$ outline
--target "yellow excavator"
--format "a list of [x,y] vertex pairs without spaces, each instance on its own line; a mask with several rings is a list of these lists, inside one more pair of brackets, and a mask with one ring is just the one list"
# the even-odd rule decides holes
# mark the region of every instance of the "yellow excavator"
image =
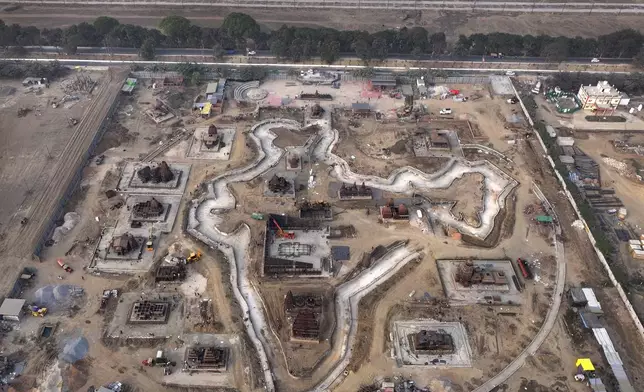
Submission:
[[187,263],[190,263],[195,262],[200,260],[202,256],[202,253],[199,251],[195,251],[197,252],[191,252],[187,259],[186,260]]

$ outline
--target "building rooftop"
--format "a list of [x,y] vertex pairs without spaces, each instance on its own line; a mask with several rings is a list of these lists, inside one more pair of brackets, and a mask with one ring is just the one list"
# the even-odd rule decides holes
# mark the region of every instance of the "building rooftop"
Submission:
[[352,105],[352,109],[355,110],[363,110],[365,111],[370,110],[370,105],[367,103],[353,103]]
[[396,80],[395,76],[389,75],[376,75],[378,76],[374,76],[371,80],[372,85],[377,86],[396,86]]
[[401,86],[401,89],[403,96],[413,96],[413,90],[411,85],[406,84]]
[[205,93],[208,94],[214,94],[216,91],[217,93],[218,86],[218,82],[210,82],[212,83],[208,83]]
[[616,88],[608,83],[608,81],[600,81],[594,86],[590,85],[586,86],[582,86],[582,90],[583,88],[589,96],[603,96],[610,97],[614,96],[623,95]]
[[0,307],[0,316],[20,316],[23,307],[26,301],[23,299],[6,298],[2,303]]

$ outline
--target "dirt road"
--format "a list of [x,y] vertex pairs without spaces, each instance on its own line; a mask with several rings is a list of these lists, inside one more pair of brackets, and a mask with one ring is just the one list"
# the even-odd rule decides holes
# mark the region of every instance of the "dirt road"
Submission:
[[62,159],[57,162],[54,174],[48,180],[46,186],[29,212],[29,220],[27,224],[20,227],[20,231],[9,247],[10,254],[26,257],[35,251],[43,234],[48,230],[52,213],[56,212],[59,204],[65,202],[64,198],[70,195],[65,195],[77,172],[79,166],[83,165],[88,157],[88,151],[92,142],[111,106],[119,93],[122,82],[125,76],[124,71],[113,71],[108,72],[107,80],[99,86],[92,103],[87,109],[84,115],[61,155]]

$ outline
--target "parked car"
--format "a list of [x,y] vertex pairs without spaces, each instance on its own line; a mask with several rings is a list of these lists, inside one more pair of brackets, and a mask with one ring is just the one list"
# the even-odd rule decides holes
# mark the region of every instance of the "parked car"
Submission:
[[450,108],[444,108],[440,110],[439,114],[442,115],[447,115],[452,114],[452,109]]
[[600,61],[601,60],[597,58],[593,58],[591,61],[591,63],[599,63]]
[[514,76],[517,74],[513,71],[509,70],[507,71],[506,71],[505,75],[508,76]]

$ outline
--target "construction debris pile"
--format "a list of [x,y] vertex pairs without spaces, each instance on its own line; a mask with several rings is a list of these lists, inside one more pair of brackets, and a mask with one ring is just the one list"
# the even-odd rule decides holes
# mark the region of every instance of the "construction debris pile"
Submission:
[[146,166],[136,172],[141,182],[146,183],[150,182],[155,183],[165,183],[170,181],[174,179],[174,175],[166,161],[162,161],[159,165],[153,168]]
[[209,346],[211,347],[191,347],[187,349],[185,354],[183,371],[187,372],[200,371],[221,371],[226,369],[229,353],[227,348]]
[[120,236],[114,238],[110,246],[112,251],[118,255],[122,256],[127,254],[137,249],[140,246],[135,237],[128,233],[125,233]]
[[415,351],[424,354],[438,355],[455,353],[455,347],[453,339],[451,335],[441,330],[437,331],[431,330],[420,330],[419,332],[410,336],[412,340],[412,347],[414,347]]
[[332,206],[327,202],[320,201],[314,202],[310,202],[306,200],[300,204],[299,213],[299,217],[302,218],[318,220],[332,220],[333,218]]
[[310,110],[310,116],[313,118],[321,118],[323,115],[325,111],[320,105],[316,103],[316,104],[313,105]]
[[466,288],[476,284],[493,285],[507,285],[508,281],[507,277],[503,271],[498,271],[488,270],[482,267],[474,265],[471,260],[460,264],[456,273],[455,280]]
[[288,159],[289,168],[298,168],[301,160],[300,157],[294,154]]
[[291,323],[291,339],[314,340],[319,340],[320,330],[320,321],[322,310],[323,296],[305,294],[301,295],[294,295],[290,290],[285,297],[284,308],[288,319]]
[[368,199],[373,199],[373,192],[371,188],[366,186],[364,181],[360,187],[355,183],[352,185],[348,185],[344,183],[342,185],[338,192],[338,196],[340,200]]
[[169,107],[161,100],[157,98],[154,106],[150,109],[146,110],[145,113],[147,115],[157,124],[164,122],[174,117],[174,115]]
[[298,97],[299,99],[304,100],[332,100],[333,98],[331,94],[322,94],[320,93],[316,90],[314,94],[301,92]]
[[268,181],[268,187],[271,192],[278,193],[288,193],[291,189],[291,184],[286,178],[278,176],[279,175],[275,175]]
[[153,197],[145,202],[135,203],[132,209],[132,214],[134,218],[141,219],[146,219],[158,217],[162,215],[164,211],[164,205],[158,201]]
[[70,94],[77,92],[87,93],[91,93],[98,83],[98,82],[93,80],[89,75],[77,74],[76,77],[70,80],[65,80],[61,83],[61,87],[65,94]]

